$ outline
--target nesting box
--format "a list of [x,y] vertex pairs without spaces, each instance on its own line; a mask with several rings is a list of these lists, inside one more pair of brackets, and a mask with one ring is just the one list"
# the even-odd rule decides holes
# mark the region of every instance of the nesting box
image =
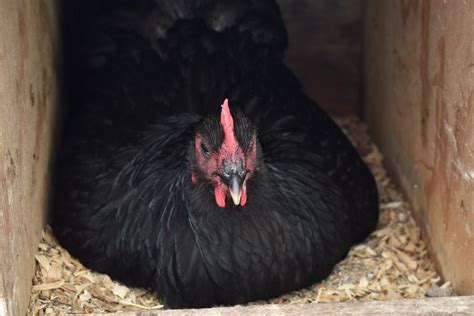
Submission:
[[[445,278],[452,281],[456,293],[464,295],[474,295],[474,269],[470,266],[474,259],[474,82],[474,1],[410,0],[298,1],[280,0],[280,5],[290,33],[290,49],[287,56],[288,62],[305,84],[306,91],[331,113],[360,115],[369,126],[371,135],[383,153],[386,165],[412,204],[417,221],[423,232],[438,270]],[[41,231],[46,220],[50,170],[60,92],[59,2],[51,0],[0,0],[0,314],[20,315],[25,313],[30,294],[35,255]],[[409,302],[347,303],[336,305],[301,305],[280,308],[285,313],[358,311],[363,312],[409,312],[417,309],[427,312],[474,311],[474,296],[460,298]],[[220,313],[269,313],[270,307],[261,306],[214,310]]]

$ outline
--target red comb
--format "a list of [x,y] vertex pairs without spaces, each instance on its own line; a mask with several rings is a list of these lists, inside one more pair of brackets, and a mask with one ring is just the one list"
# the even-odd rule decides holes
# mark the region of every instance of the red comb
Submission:
[[225,99],[223,104],[220,106],[222,107],[221,114],[221,124],[223,128],[224,134],[224,145],[228,150],[233,151],[234,151],[237,145],[236,139],[234,133],[234,122],[229,108],[228,99]]

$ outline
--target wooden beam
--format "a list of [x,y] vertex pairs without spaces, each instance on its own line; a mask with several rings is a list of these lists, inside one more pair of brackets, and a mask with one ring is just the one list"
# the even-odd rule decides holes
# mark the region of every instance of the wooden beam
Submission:
[[431,246],[430,256],[438,263],[438,270],[447,281],[451,281],[456,292],[463,295],[474,295],[474,271],[472,264],[474,256],[474,134],[471,130],[474,125],[474,48],[472,39],[474,35],[474,1],[430,1],[368,0],[366,4],[365,21],[365,116],[373,137],[383,154],[386,165],[398,181],[414,208],[416,217],[425,234],[425,239]]
[[0,231],[0,315],[25,315],[30,296],[32,280],[38,243],[44,220],[49,170],[54,108],[57,101],[56,59],[58,44],[56,9],[56,1],[48,0],[27,1],[7,0],[0,0]]
[[[342,303],[321,303],[286,305],[265,305],[221,307],[206,309],[173,310],[153,311],[149,311],[130,313],[117,313],[108,315],[135,316],[193,316],[197,315],[210,316],[230,316],[253,315],[273,316],[274,315],[291,316],[302,315],[369,315],[424,315],[428,314],[433,315],[466,315],[474,313],[474,296],[464,296],[460,297],[448,297],[405,300],[387,301],[356,302]],[[100,314],[89,314],[89,316],[94,315]]]

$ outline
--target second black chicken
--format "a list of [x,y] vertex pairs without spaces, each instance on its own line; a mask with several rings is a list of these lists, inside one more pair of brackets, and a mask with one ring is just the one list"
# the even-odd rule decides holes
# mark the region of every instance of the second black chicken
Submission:
[[235,304],[272,297],[307,286],[326,277],[353,245],[368,236],[376,226],[378,218],[378,195],[373,177],[350,142],[332,120],[303,92],[299,82],[282,61],[287,42],[285,28],[277,5],[271,0],[213,1],[139,0],[70,1],[65,21],[70,91],[70,104],[60,151],[55,203],[52,218],[54,232],[63,246],[88,267],[107,274],[129,285],[155,289],[169,307],[202,307],[225,304]]

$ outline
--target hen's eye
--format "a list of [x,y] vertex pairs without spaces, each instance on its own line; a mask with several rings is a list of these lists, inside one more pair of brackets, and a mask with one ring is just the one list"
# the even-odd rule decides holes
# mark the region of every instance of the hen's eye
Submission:
[[205,146],[207,145],[201,144],[201,150],[204,156],[205,155],[207,157],[209,157],[210,151],[209,153],[209,149]]

